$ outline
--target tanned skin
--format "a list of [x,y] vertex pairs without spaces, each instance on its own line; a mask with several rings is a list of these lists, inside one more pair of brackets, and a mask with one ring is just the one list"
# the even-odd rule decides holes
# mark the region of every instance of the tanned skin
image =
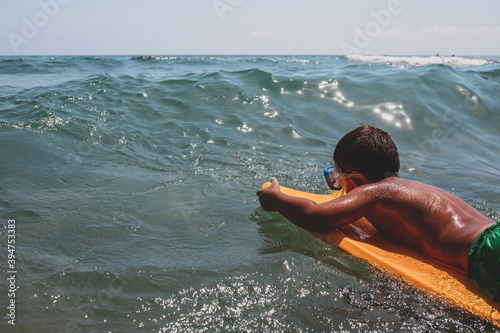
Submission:
[[282,193],[277,179],[272,177],[271,186],[257,192],[262,207],[267,211],[277,211],[294,224],[312,232],[327,232],[342,226],[350,224],[362,217],[366,218],[384,238],[420,252],[429,258],[466,272],[468,255],[471,245],[483,230],[495,222],[481,214],[459,198],[439,188],[416,181],[393,176],[377,182],[370,182],[363,178],[357,183],[350,179],[341,177],[340,181],[347,194],[337,199],[321,204],[317,204],[309,199],[294,197]]

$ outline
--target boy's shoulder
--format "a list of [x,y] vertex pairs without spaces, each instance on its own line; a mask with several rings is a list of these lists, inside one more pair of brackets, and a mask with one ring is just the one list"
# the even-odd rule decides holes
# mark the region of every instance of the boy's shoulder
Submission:
[[366,184],[359,187],[353,190],[364,196],[369,196],[378,199],[388,198],[393,199],[402,198],[406,198],[414,196],[420,196],[432,193],[436,191],[443,191],[435,187],[416,180],[407,179],[396,176],[394,177],[390,177],[380,181]]
[[371,186],[373,189],[382,190],[388,188],[397,188],[406,189],[410,188],[419,189],[428,189],[433,188],[433,186],[416,180],[408,179],[397,176],[389,177],[377,182],[370,183],[365,185]]

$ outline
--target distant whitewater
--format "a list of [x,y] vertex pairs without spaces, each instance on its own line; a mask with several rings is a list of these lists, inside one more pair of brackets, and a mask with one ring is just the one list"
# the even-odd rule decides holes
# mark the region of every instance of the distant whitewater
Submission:
[[417,66],[433,64],[443,64],[451,66],[463,67],[482,66],[490,63],[493,61],[482,58],[470,58],[454,56],[438,56],[440,55],[432,56],[389,56],[367,55],[347,55],[346,57],[351,60],[359,62],[372,63],[376,64],[378,63],[382,63],[394,65],[413,66]]
[[[138,55],[130,56],[0,57],[0,227],[2,275],[0,282],[2,306],[6,314],[8,284],[6,277],[8,220],[16,221],[17,315],[16,330],[25,332],[149,331],[160,332],[182,332],[453,331],[467,332],[494,331],[490,324],[394,280],[310,235],[276,214],[265,213],[254,195],[262,183],[275,175],[283,186],[319,193],[328,192],[321,170],[332,163],[332,152],[338,140],[360,122],[380,126],[391,134],[399,148],[402,177],[421,180],[454,193],[494,220],[500,220],[500,66],[498,57],[382,56],[318,56]],[[12,329],[2,318],[0,332]]]

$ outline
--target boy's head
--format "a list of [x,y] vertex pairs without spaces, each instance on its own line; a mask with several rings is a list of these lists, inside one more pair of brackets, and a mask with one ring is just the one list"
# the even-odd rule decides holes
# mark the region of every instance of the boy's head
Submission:
[[333,155],[334,163],[340,168],[343,173],[351,173],[355,171],[364,175],[368,181],[372,182],[381,180],[391,176],[397,175],[400,167],[399,156],[396,146],[390,135],[384,131],[372,125],[361,125],[345,135],[337,144]]

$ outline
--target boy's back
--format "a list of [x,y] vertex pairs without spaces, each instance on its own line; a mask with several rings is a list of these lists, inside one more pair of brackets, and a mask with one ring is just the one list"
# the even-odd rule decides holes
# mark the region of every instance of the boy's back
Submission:
[[441,189],[416,181],[395,177],[391,177],[382,181],[361,186],[353,189],[342,200],[356,201],[360,204],[359,208],[364,211],[364,216],[372,223],[382,236],[392,241],[415,249],[422,253],[430,258],[466,271],[469,250],[473,242],[484,229],[494,222],[481,214],[457,197]]

